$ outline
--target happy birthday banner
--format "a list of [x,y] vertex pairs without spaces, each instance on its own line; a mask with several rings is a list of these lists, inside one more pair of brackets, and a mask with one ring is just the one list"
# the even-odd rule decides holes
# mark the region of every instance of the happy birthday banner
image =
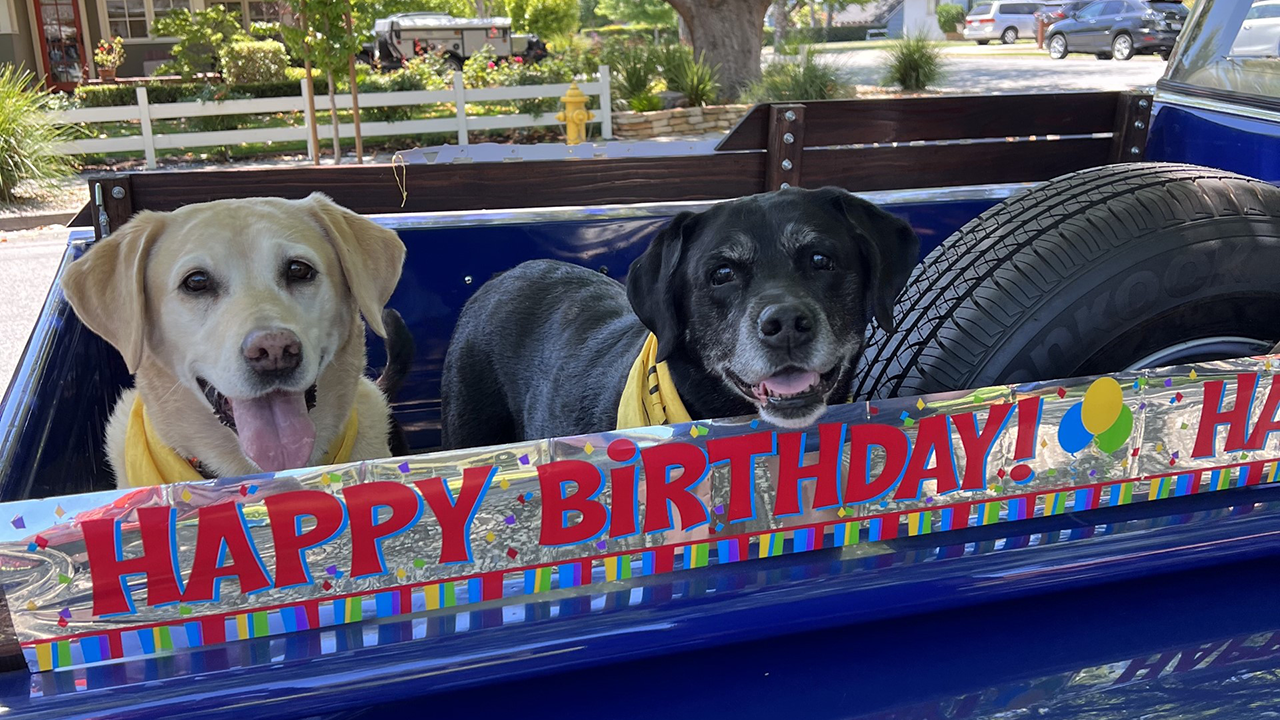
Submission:
[[497,602],[524,602],[541,593],[580,592],[637,577],[824,548],[863,554],[884,553],[896,538],[1272,482],[1280,454],[1280,392],[1268,357],[1112,376],[835,406],[817,426],[784,432],[752,418],[698,422],[258,476],[9,503],[0,508],[0,561],[6,569],[8,610],[32,671],[57,669],[375,619]]

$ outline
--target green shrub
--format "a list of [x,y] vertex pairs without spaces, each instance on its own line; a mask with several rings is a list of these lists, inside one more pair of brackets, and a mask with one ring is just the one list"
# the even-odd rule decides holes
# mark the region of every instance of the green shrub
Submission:
[[889,50],[889,62],[886,78],[887,83],[899,85],[904,91],[915,92],[923,91],[938,80],[942,73],[942,53],[940,47],[923,35],[909,35],[894,43]]
[[220,51],[221,68],[224,81],[230,85],[276,82],[287,79],[285,71],[289,64],[286,48],[283,44],[274,40],[251,41],[245,40],[226,44]]
[[764,68],[761,79],[749,86],[743,94],[744,99],[753,103],[776,102],[791,102],[834,99],[853,96],[853,86],[843,82],[835,69],[810,56],[801,61],[772,63]]
[[530,33],[544,39],[575,33],[579,25],[579,13],[578,0],[508,0],[506,4],[515,32]]
[[650,43],[654,42],[656,31],[659,42],[664,43],[678,42],[678,28],[674,26],[664,26],[645,24],[631,24],[629,25],[607,25],[602,27],[594,28],[584,32],[595,35],[602,41],[607,42],[614,39]]
[[496,54],[492,46],[487,44],[466,59],[462,69],[464,85],[468,88],[484,88],[499,85],[499,77],[503,70],[498,64]]
[[[190,122],[192,129],[199,132],[232,130],[237,129],[246,115],[223,115],[221,116],[198,116],[190,118]],[[232,90],[227,85],[219,85],[205,84],[193,99],[204,102],[219,102],[228,100],[249,99],[248,95]]]
[[953,33],[957,31],[957,26],[965,21],[966,12],[963,6],[952,3],[946,3],[938,6],[936,12],[937,21],[941,30],[945,33]]
[[708,62],[703,52],[696,58],[682,46],[673,46],[664,53],[665,57],[662,67],[668,89],[684,94],[690,106],[702,106],[716,103],[719,96],[719,65]]
[[569,67],[577,77],[591,77],[597,74],[598,68],[601,63],[601,48],[580,35],[565,35],[551,38],[546,41],[550,55]]
[[647,112],[651,111],[662,110],[664,106],[663,100],[655,95],[651,94],[632,96],[627,102],[630,110],[637,112]]
[[613,78],[613,88],[621,98],[628,99],[645,95],[651,95],[652,85],[657,73],[657,64],[655,55],[645,45],[611,45],[603,58],[610,67]]
[[177,74],[188,80],[198,73],[217,71],[219,67],[218,50],[226,44],[249,38],[242,31],[238,11],[229,10],[223,5],[214,5],[207,9],[195,12],[184,9],[177,9],[156,19],[152,26],[151,35],[157,37],[177,37],[178,41],[170,50],[173,59],[160,67],[155,74]]
[[[124,106],[137,104],[135,86],[111,85],[78,86],[74,94],[75,104],[79,107],[95,107]],[[206,87],[206,83],[166,83],[152,82],[146,84],[149,103],[169,103],[199,100]],[[301,70],[298,71],[297,78],[268,83],[259,83],[239,85],[234,88],[237,95],[249,98],[269,98],[295,96],[300,93]],[[315,78],[317,96],[327,93],[327,83],[322,75]]]
[[[529,86],[568,83],[574,79],[574,74],[569,66],[555,59],[549,58],[539,63],[525,63],[516,57],[509,65],[502,79],[503,86]],[[544,114],[557,111],[561,105],[559,97],[520,99],[514,102],[517,112],[531,115],[536,118]],[[592,102],[596,102],[596,98],[592,97]]]
[[0,65],[0,201],[11,202],[15,200],[15,191],[20,184],[25,182],[38,188],[47,186],[70,175],[74,169],[73,160],[57,151],[57,146],[73,138],[73,129],[50,119],[55,97],[43,88],[32,73],[18,69],[11,65]]

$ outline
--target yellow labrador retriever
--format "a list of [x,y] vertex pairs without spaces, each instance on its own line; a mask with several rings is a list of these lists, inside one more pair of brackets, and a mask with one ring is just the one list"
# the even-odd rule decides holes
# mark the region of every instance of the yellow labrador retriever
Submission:
[[136,383],[115,405],[106,433],[106,452],[119,486],[137,486],[279,470],[389,456],[389,409],[382,390],[364,375],[366,354],[363,318],[377,335],[388,337],[382,312],[400,276],[406,248],[395,233],[341,207],[319,193],[298,201],[269,198],[218,201],[188,206],[170,213],[142,212],[70,266],[61,284],[79,319],[121,352]]

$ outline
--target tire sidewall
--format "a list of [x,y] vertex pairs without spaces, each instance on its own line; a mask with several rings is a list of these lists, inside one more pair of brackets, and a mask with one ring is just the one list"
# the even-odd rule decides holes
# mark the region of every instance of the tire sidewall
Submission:
[[[1132,242],[1094,262],[1081,263],[1033,307],[1018,313],[1018,325],[997,344],[997,350],[976,367],[970,387],[1079,375],[1098,371],[1099,355],[1120,343],[1136,344],[1130,355],[1109,364],[1114,367],[1133,361],[1159,348],[1162,324],[1175,328],[1180,341],[1216,335],[1240,334],[1242,326],[1253,331],[1248,337],[1280,338],[1280,285],[1275,276],[1276,262],[1258,262],[1258,257],[1280,257],[1280,221],[1269,218],[1219,218],[1173,227]],[[1201,309],[1224,303],[1236,316],[1187,319]],[[1268,315],[1276,319],[1264,328]]]
[[[1123,33],[1115,37],[1112,43],[1112,58],[1118,61],[1125,61],[1129,60],[1134,56],[1135,50],[1132,38],[1127,34]],[[1117,45],[1123,39],[1128,41],[1128,53],[1119,53]]]
[[[1068,50],[1065,37],[1061,35],[1055,35],[1050,38],[1049,45],[1049,52],[1051,59],[1065,59],[1068,54]],[[1061,41],[1061,51],[1056,51],[1054,43],[1057,41]]]

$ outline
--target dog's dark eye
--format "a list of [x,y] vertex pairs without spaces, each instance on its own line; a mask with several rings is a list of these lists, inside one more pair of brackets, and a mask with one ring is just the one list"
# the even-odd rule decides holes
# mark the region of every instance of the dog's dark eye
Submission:
[[316,276],[316,270],[308,264],[302,261],[294,260],[289,263],[287,269],[287,279],[292,282],[307,282],[313,280]]
[[733,281],[736,277],[734,270],[728,265],[722,265],[713,270],[710,275],[710,281],[712,285],[718,286],[726,284]]
[[182,289],[191,294],[200,294],[209,290],[212,284],[208,274],[204,271],[198,270],[192,272],[185,276],[182,282]]
[[813,267],[818,270],[830,270],[834,269],[834,263],[832,259],[827,256],[820,253],[814,253],[811,257],[811,262]]

